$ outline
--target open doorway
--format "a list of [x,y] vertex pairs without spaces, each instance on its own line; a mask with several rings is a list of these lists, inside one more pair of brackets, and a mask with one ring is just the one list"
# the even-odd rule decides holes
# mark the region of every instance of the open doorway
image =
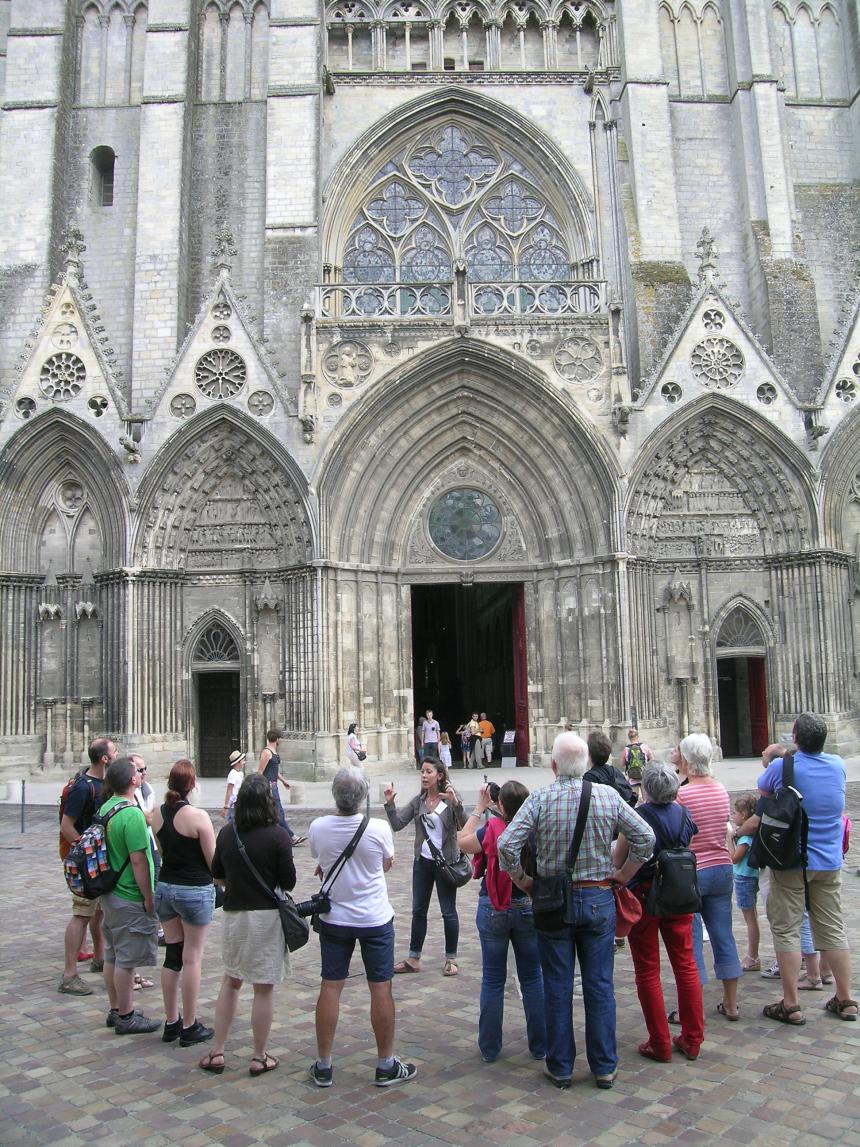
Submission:
[[759,756],[768,743],[768,732],[765,657],[718,657],[717,664],[720,742],[724,758]]
[[203,776],[226,776],[230,751],[241,747],[240,706],[240,675],[238,671],[209,671],[196,673],[198,748],[197,763],[198,773]]
[[528,763],[528,723],[526,682],[523,589],[522,584],[446,583],[412,586],[412,641],[415,720],[429,707],[451,739],[453,763],[462,764],[459,741],[454,730],[475,711],[485,712],[495,727],[494,762],[499,764],[502,733],[515,727],[518,763]]

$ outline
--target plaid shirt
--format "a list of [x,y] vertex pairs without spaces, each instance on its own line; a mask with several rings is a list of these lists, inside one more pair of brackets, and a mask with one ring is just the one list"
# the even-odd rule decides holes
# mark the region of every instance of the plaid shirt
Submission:
[[[546,876],[563,872],[574,833],[582,788],[582,779],[561,776],[550,786],[534,791],[526,800],[498,842],[498,853],[501,869],[515,873],[520,870],[520,854],[531,833],[535,832],[537,869],[539,875]],[[644,862],[651,858],[655,843],[655,834],[647,823],[609,786],[593,783],[589,809],[581,845],[573,872],[572,880],[608,880],[614,868],[611,857],[612,840],[616,832],[622,832],[629,843],[629,857]]]

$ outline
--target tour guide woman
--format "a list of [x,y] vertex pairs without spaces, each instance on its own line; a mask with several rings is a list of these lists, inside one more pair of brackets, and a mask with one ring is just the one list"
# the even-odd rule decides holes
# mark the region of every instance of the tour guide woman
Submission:
[[457,831],[464,825],[466,819],[460,798],[450,785],[446,767],[439,760],[428,760],[421,767],[420,780],[421,790],[400,813],[394,805],[396,793],[391,783],[384,790],[385,810],[393,830],[397,832],[414,819],[416,823],[412,889],[412,926],[408,957],[394,966],[394,974],[418,972],[427,928],[427,913],[434,884],[442,913],[445,938],[445,961],[442,974],[453,977],[459,972],[456,962],[459,934],[459,921],[456,908],[456,889],[439,871],[427,842],[428,837],[448,862],[458,859]]

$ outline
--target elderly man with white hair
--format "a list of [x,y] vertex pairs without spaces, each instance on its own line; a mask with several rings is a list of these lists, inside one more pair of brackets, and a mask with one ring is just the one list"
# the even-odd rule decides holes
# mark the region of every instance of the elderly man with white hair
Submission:
[[543,975],[547,1038],[546,1075],[558,1088],[570,1088],[576,1052],[572,1019],[573,978],[577,957],[579,961],[585,1019],[586,1057],[598,1088],[611,1088],[617,1075],[616,1014],[613,978],[615,923],[612,847],[613,837],[621,831],[629,844],[628,857],[615,879],[625,884],[652,855],[656,834],[613,788],[582,781],[588,765],[588,746],[575,733],[563,732],[554,741],[551,765],[556,778],[552,785],[532,792],[497,843],[501,868],[519,879],[522,875],[520,852],[533,832],[538,876],[547,877],[565,872],[585,783],[591,791],[581,845],[569,878],[564,923],[559,930],[538,932],[538,944]]

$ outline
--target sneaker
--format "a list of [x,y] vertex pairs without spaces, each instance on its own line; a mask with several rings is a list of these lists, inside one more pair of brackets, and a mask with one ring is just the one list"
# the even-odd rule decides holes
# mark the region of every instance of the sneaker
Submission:
[[94,957],[91,961],[89,968],[90,973],[103,973],[104,967],[104,959],[98,959]]
[[124,1020],[118,1015],[114,1024],[115,1035],[135,1034],[147,1034],[158,1030],[162,1022],[150,1018],[139,1012],[135,1011],[129,1019]]
[[165,1021],[162,1037],[162,1042],[169,1043],[175,1042],[179,1038],[182,1028],[182,1016],[180,1015],[177,1020],[169,1023]]
[[771,966],[761,971],[761,977],[768,979],[780,979],[780,974],[778,962],[773,962]]
[[201,1024],[196,1018],[193,1024],[186,1027],[182,1027],[179,1039],[179,1043],[181,1047],[185,1047],[210,1040],[214,1034],[214,1029]]
[[321,1088],[333,1086],[333,1067],[322,1068],[315,1060],[309,1068],[309,1073],[316,1086]]
[[557,1077],[547,1070],[545,1070],[543,1074],[556,1087],[560,1089],[569,1089],[572,1085],[572,1077]]
[[[108,1028],[115,1028],[117,1020],[119,1016],[118,1009],[115,1008],[111,1008],[108,1013],[105,1022],[105,1026]],[[137,1012],[135,1013],[140,1015],[143,1013]]]
[[595,1082],[598,1089],[610,1089],[612,1088],[617,1077],[617,1070],[611,1073],[603,1075],[595,1075]]
[[64,994],[68,994],[80,996],[85,996],[93,994],[93,989],[86,985],[79,975],[76,974],[68,978],[61,977],[58,987],[58,992]]
[[409,1082],[417,1076],[417,1066],[410,1063],[405,1063],[395,1056],[393,1066],[389,1069],[384,1069],[377,1067],[374,1081],[376,1086],[383,1087]]

